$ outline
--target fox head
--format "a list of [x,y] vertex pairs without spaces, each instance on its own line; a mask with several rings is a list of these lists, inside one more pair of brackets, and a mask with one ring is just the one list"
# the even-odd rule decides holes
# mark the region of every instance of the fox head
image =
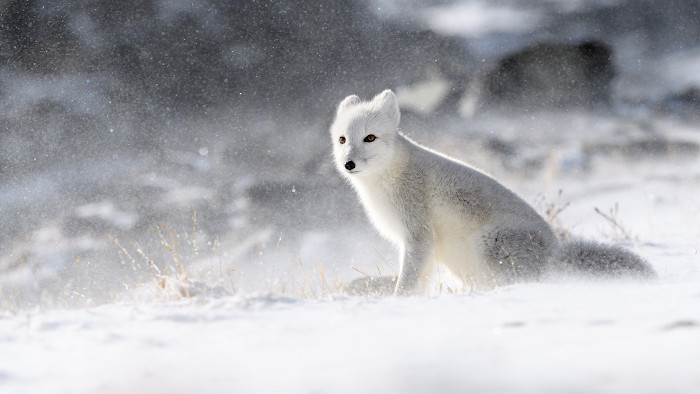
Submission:
[[391,90],[386,90],[367,102],[362,102],[358,96],[352,95],[347,97],[339,104],[336,117],[331,129],[334,157],[336,166],[341,173],[347,177],[363,177],[381,173],[390,167],[394,157],[400,117],[400,113],[396,98]]

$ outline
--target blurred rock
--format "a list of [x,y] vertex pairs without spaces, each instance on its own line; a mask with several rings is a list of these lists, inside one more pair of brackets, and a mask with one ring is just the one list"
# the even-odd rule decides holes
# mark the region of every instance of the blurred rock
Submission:
[[696,157],[700,151],[700,145],[692,141],[686,141],[672,140],[662,136],[650,136],[650,137],[628,140],[611,142],[607,141],[586,144],[584,150],[587,155],[604,155],[617,156],[634,161],[644,158],[651,159],[660,159],[682,157]]
[[700,117],[700,88],[696,86],[692,86],[680,92],[669,95],[656,103],[652,104],[654,111],[661,114],[674,114],[694,118]]
[[288,104],[304,102],[299,108],[315,110],[337,96],[328,87],[369,95],[381,87],[393,87],[425,78],[428,69],[436,69],[449,78],[464,74],[464,43],[460,40],[443,37],[413,25],[392,23],[380,20],[363,0],[335,0],[319,3],[286,0],[271,2],[228,2],[211,0],[192,3],[146,0],[114,2],[109,0],[79,0],[57,3],[46,0],[15,0],[0,4],[0,63],[17,72],[35,75],[108,75],[110,86],[107,95],[111,104],[123,114],[143,118],[170,119],[173,112],[183,115],[205,115],[214,107],[235,104],[275,106],[284,101]]
[[466,117],[472,116],[475,112],[484,107],[505,106],[523,110],[560,109],[579,107],[589,108],[610,102],[611,83],[615,75],[615,69],[612,59],[612,49],[601,41],[586,41],[575,45],[561,44],[539,44],[502,58],[490,69],[475,79],[460,105],[460,114]]
[[672,96],[672,99],[679,102],[687,105],[691,105],[696,107],[700,107],[700,88],[696,87],[691,87],[677,95]]

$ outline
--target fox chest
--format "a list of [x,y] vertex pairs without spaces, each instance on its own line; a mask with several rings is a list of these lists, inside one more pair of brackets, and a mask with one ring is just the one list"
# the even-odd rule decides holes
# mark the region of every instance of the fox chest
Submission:
[[391,190],[387,190],[379,187],[357,187],[358,193],[367,214],[370,220],[378,231],[386,238],[400,246],[405,243],[406,235],[406,219],[405,217],[408,213],[403,210],[400,202]]

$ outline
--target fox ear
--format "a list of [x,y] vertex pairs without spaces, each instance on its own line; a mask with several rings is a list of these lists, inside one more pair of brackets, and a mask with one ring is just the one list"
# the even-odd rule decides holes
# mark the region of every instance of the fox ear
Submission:
[[352,106],[360,103],[361,101],[359,97],[355,95],[349,95],[351,96],[347,96],[344,100],[342,100],[338,107],[338,113]]
[[397,128],[400,120],[400,112],[397,100],[395,95],[391,90],[387,89],[379,94],[373,99],[373,103],[376,109],[385,114],[389,116],[395,123]]

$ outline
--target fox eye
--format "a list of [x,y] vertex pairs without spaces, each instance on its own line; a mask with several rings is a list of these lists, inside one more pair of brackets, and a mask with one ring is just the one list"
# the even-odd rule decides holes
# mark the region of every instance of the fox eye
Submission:
[[346,138],[342,136],[340,137],[339,138],[339,142],[340,144],[344,144],[346,142]]
[[364,142],[372,142],[376,140],[376,136],[372,134],[368,134],[364,139]]

